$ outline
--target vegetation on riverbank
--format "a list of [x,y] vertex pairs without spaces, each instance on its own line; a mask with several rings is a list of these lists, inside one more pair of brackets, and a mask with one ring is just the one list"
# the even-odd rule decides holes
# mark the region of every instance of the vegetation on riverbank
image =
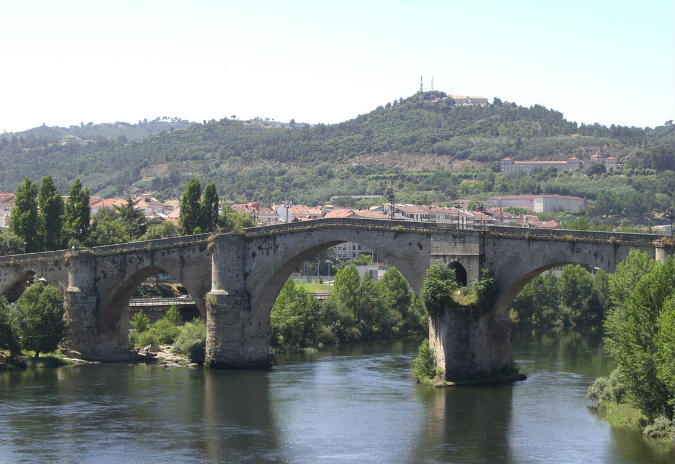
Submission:
[[511,304],[510,315],[517,327],[568,327],[575,326],[600,327],[604,319],[605,313],[609,305],[609,274],[601,269],[594,275],[579,265],[565,265],[562,270],[559,278],[549,271],[536,276],[526,284],[515,298]]
[[171,353],[184,356],[192,363],[203,364],[205,359],[206,335],[206,328],[203,319],[196,319],[180,326],[180,316],[176,306],[172,306],[164,317],[151,325],[149,319],[141,310],[131,320],[132,330],[129,335],[130,348],[146,352],[157,352],[162,345],[171,345]]
[[307,348],[319,348],[323,346],[367,340],[390,339],[407,336],[423,336],[427,329],[427,320],[417,296],[409,290],[407,281],[395,267],[390,268],[380,280],[376,281],[367,272],[361,278],[355,266],[351,265],[337,271],[328,300],[319,301],[312,297],[301,284],[296,284],[291,278],[285,283],[273,307],[271,314],[270,343],[273,348],[283,351],[295,351]]
[[617,368],[609,378],[598,378],[588,390],[587,396],[598,405],[600,413],[614,423],[632,427],[637,423],[647,436],[672,439],[675,431],[673,408],[675,404],[675,331],[675,258],[669,257],[663,262],[655,262],[644,253],[633,250],[625,260],[617,266],[617,272],[609,279],[609,294],[611,305],[604,323],[607,351],[617,364]]

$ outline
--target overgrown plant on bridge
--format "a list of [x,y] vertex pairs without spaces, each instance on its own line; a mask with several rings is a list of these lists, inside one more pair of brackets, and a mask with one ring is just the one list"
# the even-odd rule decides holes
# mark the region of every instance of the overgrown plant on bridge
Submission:
[[433,266],[427,271],[427,275],[424,281],[422,293],[426,310],[433,318],[443,315],[446,310],[456,310],[471,311],[475,317],[490,310],[498,291],[496,282],[491,272],[486,269],[481,270],[480,279],[467,286],[462,287],[457,283],[454,270],[443,265],[438,264]]

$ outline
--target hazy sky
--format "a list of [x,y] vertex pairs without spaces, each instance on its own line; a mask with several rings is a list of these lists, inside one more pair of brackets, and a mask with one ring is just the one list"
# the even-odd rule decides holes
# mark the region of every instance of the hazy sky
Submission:
[[340,122],[417,91],[421,74],[428,90],[433,75],[435,90],[505,99],[524,105],[539,104],[562,111],[567,119],[589,123],[655,126],[675,117],[675,14],[673,0],[624,1],[608,0],[380,1],[142,1],[18,1],[0,0],[0,132],[21,130],[44,124],[65,126],[82,122],[134,121],[166,115],[199,121],[233,115],[243,118],[258,116],[307,122]]

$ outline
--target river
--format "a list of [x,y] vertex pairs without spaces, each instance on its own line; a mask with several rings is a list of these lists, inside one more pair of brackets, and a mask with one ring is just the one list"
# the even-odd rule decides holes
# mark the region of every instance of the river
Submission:
[[335,352],[282,356],[270,371],[217,371],[161,368],[153,366],[117,364],[0,373],[0,462],[175,462],[262,462],[505,463],[673,463],[672,448],[647,441],[638,433],[612,428],[589,410],[584,391],[596,376],[608,374],[612,367],[602,351],[600,337],[577,333],[557,334],[521,331],[514,334],[514,357],[529,379],[512,385],[437,389],[413,384],[410,371],[417,343],[406,342],[357,344]]

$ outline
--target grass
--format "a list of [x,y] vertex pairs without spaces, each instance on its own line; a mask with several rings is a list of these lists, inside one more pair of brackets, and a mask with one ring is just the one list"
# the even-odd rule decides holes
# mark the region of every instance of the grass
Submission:
[[320,283],[295,283],[309,293],[323,292],[328,293],[330,288],[328,284]]
[[613,402],[611,401],[602,401],[598,406],[597,410],[599,417],[614,426],[638,431],[642,431],[643,428],[647,421],[646,417],[637,409],[627,404]]

